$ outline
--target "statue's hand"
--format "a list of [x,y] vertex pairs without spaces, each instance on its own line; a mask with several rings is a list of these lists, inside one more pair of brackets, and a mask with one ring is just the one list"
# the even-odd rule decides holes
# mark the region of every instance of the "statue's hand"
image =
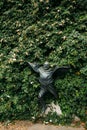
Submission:
[[33,63],[29,62],[27,63],[32,67],[38,66],[37,65],[37,63]]
[[38,72],[39,65],[36,63],[34,63],[28,62],[29,66],[33,68],[32,69],[36,72]]

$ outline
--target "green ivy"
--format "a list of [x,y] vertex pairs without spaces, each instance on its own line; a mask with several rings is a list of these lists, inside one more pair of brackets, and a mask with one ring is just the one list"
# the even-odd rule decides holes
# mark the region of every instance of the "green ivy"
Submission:
[[[55,101],[60,104],[63,114],[63,115],[59,117],[55,113],[51,113],[46,116],[43,120],[50,122],[50,121],[56,124],[60,123],[62,124],[73,121],[73,115],[77,115],[82,120],[87,120],[86,113],[87,115],[87,54],[87,21],[86,0],[82,1],[83,0],[63,0],[59,1],[55,0],[37,0],[39,1],[33,0],[1,0],[0,3],[0,63],[0,121],[17,119],[21,119],[38,120],[40,115],[40,111],[37,98],[40,87],[39,88],[40,84],[38,82],[38,75],[34,73],[29,67],[26,61],[34,62],[35,61],[41,64],[43,64],[47,59],[51,65],[56,65],[60,66],[65,65],[70,65],[72,70],[63,77],[55,79],[55,88],[58,94],[58,100]],[[49,103],[54,99],[50,99],[50,95],[48,95],[48,99],[45,100]]]

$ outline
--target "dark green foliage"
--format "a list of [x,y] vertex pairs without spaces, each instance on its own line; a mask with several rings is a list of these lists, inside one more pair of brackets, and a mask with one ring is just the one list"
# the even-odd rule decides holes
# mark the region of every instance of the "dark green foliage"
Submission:
[[[72,120],[74,114],[81,118],[83,120],[87,121],[87,60],[87,19],[86,0],[84,2],[77,0],[63,0],[59,1],[55,0],[24,0],[2,0],[0,3],[0,120],[17,119],[32,119],[32,117],[38,118],[39,113],[38,107],[39,109],[38,103],[37,96],[38,98],[39,85],[37,77],[38,75],[31,70],[26,62],[27,61],[33,62],[36,61],[39,63],[43,64],[43,62],[47,60],[53,65],[60,65],[58,66],[67,65],[71,65],[71,69],[69,73],[66,74],[66,76],[55,80],[55,87],[58,93],[58,97],[59,97],[57,101],[60,105],[63,112],[63,116],[59,117],[54,113],[49,115],[45,120],[49,121],[51,117],[54,123],[63,123]],[[50,103],[53,99],[48,98],[47,102]]]

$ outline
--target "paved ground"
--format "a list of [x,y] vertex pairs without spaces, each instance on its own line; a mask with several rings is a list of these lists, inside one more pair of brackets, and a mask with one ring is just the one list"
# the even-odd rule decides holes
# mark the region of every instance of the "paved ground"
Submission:
[[32,122],[26,121],[17,121],[14,123],[9,123],[8,125],[0,123],[0,130],[84,130],[86,129],[82,126],[74,127],[76,126],[73,127],[68,126],[70,127],[67,126],[60,126],[48,125],[50,124],[47,125],[38,123],[34,124],[30,123]]
[[46,125],[42,124],[44,125],[38,124],[36,124],[27,129],[30,130],[86,130],[82,127],[77,127],[79,128],[72,127],[60,126]]

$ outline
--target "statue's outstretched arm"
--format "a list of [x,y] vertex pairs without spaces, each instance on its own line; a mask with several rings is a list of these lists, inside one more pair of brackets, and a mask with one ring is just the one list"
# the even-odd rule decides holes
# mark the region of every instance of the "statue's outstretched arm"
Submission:
[[36,72],[39,72],[39,65],[36,63],[34,63],[28,62],[29,66],[33,68],[32,69]]
[[64,66],[60,67],[56,66],[54,69],[54,71],[53,75],[56,76],[54,75],[58,76],[62,75],[68,72],[69,69],[70,71],[70,67],[68,66]]
[[61,66],[63,67],[59,67],[58,70],[62,72],[67,72],[70,68],[70,66]]

